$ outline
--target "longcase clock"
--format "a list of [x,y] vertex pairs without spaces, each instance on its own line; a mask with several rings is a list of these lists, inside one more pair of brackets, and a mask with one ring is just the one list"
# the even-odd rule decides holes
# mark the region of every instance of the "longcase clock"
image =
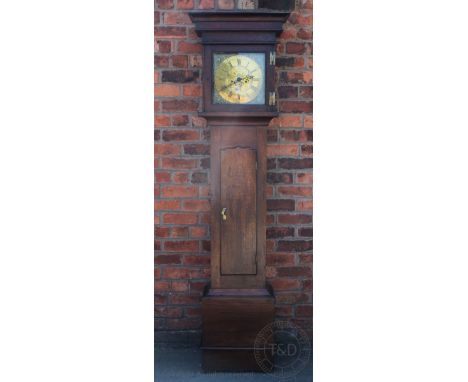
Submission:
[[203,367],[205,371],[253,370],[258,369],[254,355],[255,338],[262,328],[274,320],[274,291],[266,285],[265,277],[266,207],[265,194],[266,172],[266,129],[271,119],[278,115],[275,86],[276,41],[288,16],[288,12],[255,10],[243,12],[231,11],[194,11],[189,14],[203,43],[203,111],[199,115],[207,119],[211,133],[211,283],[207,286],[202,301],[202,335]]

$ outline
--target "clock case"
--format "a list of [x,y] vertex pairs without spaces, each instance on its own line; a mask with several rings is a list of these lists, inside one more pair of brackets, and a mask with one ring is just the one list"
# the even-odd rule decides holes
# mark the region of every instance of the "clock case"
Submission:
[[[275,62],[270,63],[270,53],[276,53],[276,38],[281,32],[290,12],[258,10],[246,11],[194,11],[190,13],[196,32],[201,38],[203,46],[203,111],[198,114],[207,119],[211,137],[211,178],[211,282],[205,289],[202,301],[202,365],[204,372],[231,371],[262,371],[255,359],[254,349],[256,336],[265,326],[274,321],[274,296],[272,288],[266,283],[266,205],[265,194],[267,163],[266,154],[266,131],[270,120],[278,115],[276,104],[269,105],[269,92],[275,92]],[[224,53],[265,52],[265,105],[213,104],[213,56],[215,52]],[[243,253],[240,243],[246,237],[251,239],[250,254]],[[226,221],[220,213],[230,199],[231,205]],[[227,273],[223,267],[233,270]],[[252,210],[253,202],[257,208]]]

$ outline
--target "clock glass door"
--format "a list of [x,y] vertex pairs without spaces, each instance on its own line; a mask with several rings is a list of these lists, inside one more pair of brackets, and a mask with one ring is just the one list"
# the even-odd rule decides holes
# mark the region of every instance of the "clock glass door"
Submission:
[[214,87],[213,96],[213,104],[240,104],[261,105],[265,104],[265,53],[214,53],[213,58]]

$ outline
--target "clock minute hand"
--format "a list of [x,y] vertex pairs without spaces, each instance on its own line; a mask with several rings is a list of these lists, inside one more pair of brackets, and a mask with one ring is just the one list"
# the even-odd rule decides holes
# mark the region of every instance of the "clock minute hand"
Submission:
[[231,81],[231,83],[227,85],[220,89],[220,91],[223,91],[228,88],[232,86],[241,81],[242,81],[242,79],[238,80],[240,79],[236,79],[236,81]]
[[246,83],[252,79],[253,79],[253,76],[248,76],[244,77],[238,77],[235,81],[231,81],[231,83],[227,85],[220,89],[220,91],[223,91],[228,88],[236,84],[237,83],[241,82],[245,82]]

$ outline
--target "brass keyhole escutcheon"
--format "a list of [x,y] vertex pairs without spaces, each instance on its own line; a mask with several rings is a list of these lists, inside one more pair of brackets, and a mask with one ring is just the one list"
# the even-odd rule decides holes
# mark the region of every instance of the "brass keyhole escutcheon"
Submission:
[[223,208],[221,212],[222,219],[225,221],[227,220],[227,218],[226,214],[227,208]]

